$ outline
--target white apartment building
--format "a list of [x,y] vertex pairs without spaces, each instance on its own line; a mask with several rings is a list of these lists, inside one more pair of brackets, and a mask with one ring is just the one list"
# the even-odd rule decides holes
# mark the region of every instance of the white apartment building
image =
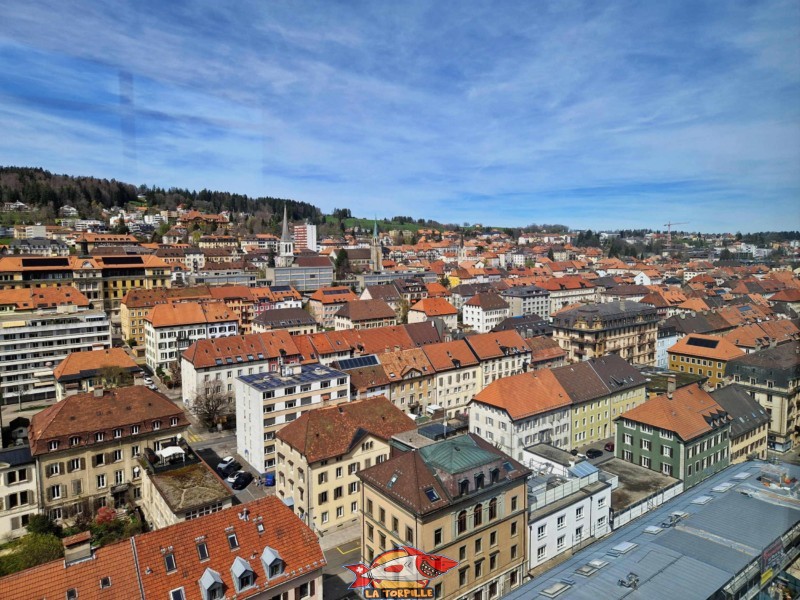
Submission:
[[452,417],[459,413],[464,413],[469,402],[479,390],[479,385],[481,378],[481,364],[464,340],[455,341],[426,345],[421,348],[435,369],[434,405],[444,410],[448,417]]
[[166,369],[173,363],[180,360],[180,354],[193,343],[203,339],[224,337],[238,334],[239,324],[238,318],[221,302],[186,302],[173,304],[159,304],[153,307],[145,320],[145,338],[146,362],[154,372],[159,369]]
[[37,480],[34,460],[28,446],[19,446],[0,450],[0,539],[17,538],[27,533],[26,527],[31,516],[39,513]]
[[[73,288],[65,288],[55,292],[56,288],[44,288],[40,290],[5,290],[0,293],[0,391],[5,403],[33,401],[55,398],[56,388],[53,369],[72,352],[106,349],[111,347],[110,323],[107,315],[103,310],[92,310],[85,296]],[[32,310],[20,309],[21,304],[3,300],[8,296],[22,293],[47,296],[56,293],[70,296],[70,303],[34,306]]]
[[502,297],[495,293],[480,293],[475,295],[466,302],[462,308],[462,318],[464,325],[472,328],[472,330],[478,333],[486,333],[490,331],[510,315],[509,305]]
[[564,451],[543,444],[525,449],[523,463],[535,473],[528,479],[529,523],[528,549],[529,569],[535,576],[558,563],[554,560],[566,552],[575,551],[597,538],[603,537],[611,532],[610,513],[612,484],[607,482],[596,467],[587,462],[575,463],[575,457]]
[[275,434],[285,424],[293,421],[306,411],[321,406],[330,406],[350,401],[350,379],[348,374],[319,364],[307,365],[284,365],[279,372],[247,375],[236,378],[234,388],[236,401],[237,437],[237,453],[259,472],[275,467],[276,462],[275,443]]
[[509,305],[510,317],[527,316],[534,314],[546,319],[550,312],[550,292],[542,288],[535,286],[521,286],[509,288],[500,294]]

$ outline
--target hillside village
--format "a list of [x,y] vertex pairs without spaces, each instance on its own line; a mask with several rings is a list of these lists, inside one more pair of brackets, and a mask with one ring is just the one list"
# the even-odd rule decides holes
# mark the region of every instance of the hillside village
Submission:
[[[166,208],[141,195],[118,206],[33,205],[11,197],[0,208],[0,426],[0,588],[19,598],[159,598],[174,600],[225,598],[344,598],[350,573],[331,558],[369,565],[390,548],[412,547],[459,563],[430,581],[437,599],[552,598],[593,585],[596,597],[615,597],[630,588],[657,598],[688,571],[693,597],[740,598],[769,587],[796,559],[800,542],[800,240],[783,235],[750,243],[740,234],[502,229],[405,223],[302,216],[288,200],[256,219],[246,211],[205,212],[179,202]],[[723,526],[725,518],[758,523],[759,534]],[[335,548],[353,542],[347,560]]]

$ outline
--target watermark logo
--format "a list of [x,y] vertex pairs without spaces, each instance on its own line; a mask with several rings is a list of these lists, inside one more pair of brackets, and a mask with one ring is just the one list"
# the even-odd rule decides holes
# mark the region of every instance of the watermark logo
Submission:
[[357,576],[349,588],[364,588],[363,593],[365,598],[434,598],[434,590],[428,587],[429,582],[457,566],[458,562],[439,555],[428,554],[410,546],[403,546],[385,552],[376,557],[370,565],[361,563],[344,566]]

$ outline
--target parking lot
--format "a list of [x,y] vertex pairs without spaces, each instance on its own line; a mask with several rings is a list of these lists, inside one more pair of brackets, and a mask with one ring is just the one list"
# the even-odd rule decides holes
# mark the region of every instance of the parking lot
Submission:
[[[211,442],[212,445],[205,447],[195,448],[196,453],[208,464],[211,469],[216,471],[216,467],[225,456],[233,456],[242,465],[241,469],[249,472],[254,476],[254,480],[246,487],[242,490],[232,490],[239,502],[244,503],[252,501],[275,493],[275,487],[266,487],[262,485],[258,485],[257,480],[260,474],[255,471],[244,461],[228,448],[227,444],[224,441],[220,444],[215,444]],[[231,484],[226,481],[225,484],[230,488]],[[196,446],[202,446],[206,444],[196,444]]]

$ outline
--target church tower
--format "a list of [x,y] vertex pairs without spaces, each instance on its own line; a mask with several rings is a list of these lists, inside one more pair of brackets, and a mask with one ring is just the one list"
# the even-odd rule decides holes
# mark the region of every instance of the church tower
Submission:
[[377,272],[382,271],[382,258],[383,260],[382,248],[379,237],[377,218],[374,222],[373,234],[370,246],[370,264],[373,272]]
[[282,233],[281,239],[279,245],[279,254],[275,261],[276,267],[290,267],[294,260],[294,244],[289,229],[287,214],[287,207],[285,203],[284,207],[284,211]]

